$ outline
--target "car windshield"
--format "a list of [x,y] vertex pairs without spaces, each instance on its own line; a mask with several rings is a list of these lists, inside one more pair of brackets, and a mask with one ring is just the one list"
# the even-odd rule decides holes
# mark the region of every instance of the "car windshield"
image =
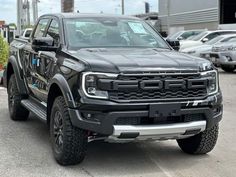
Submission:
[[232,36],[232,37],[225,38],[225,39],[220,42],[235,42],[236,40],[236,36]]
[[77,18],[65,19],[65,23],[68,46],[71,50],[74,50],[82,48],[95,48],[118,47],[130,47],[153,48],[161,48],[170,49],[166,43],[149,25],[142,21],[138,20],[134,20],[114,18],[102,18],[96,17],[94,18]]
[[30,36],[32,32],[32,30],[26,30],[25,37],[30,37]]
[[189,38],[189,37],[193,36],[193,37],[201,33],[203,31],[186,31],[182,34],[181,35],[182,39],[184,39],[184,40]]
[[193,37],[191,40],[195,41],[199,41],[201,39],[206,35],[209,33],[207,32],[203,32],[199,34],[198,35]]
[[168,36],[167,39],[176,39],[184,32],[182,31],[175,33]]
[[217,36],[219,37],[214,38],[211,40],[205,43],[205,44],[209,45],[213,45],[220,41],[225,37],[222,36]]

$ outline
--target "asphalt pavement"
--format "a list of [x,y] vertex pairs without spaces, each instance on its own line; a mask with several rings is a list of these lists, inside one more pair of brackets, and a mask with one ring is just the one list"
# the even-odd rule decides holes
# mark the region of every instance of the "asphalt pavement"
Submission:
[[175,141],[168,141],[147,143],[111,144],[100,142],[93,142],[89,144],[88,153],[84,162],[79,165],[68,167],[63,167],[57,164],[53,157],[50,144],[49,133],[47,126],[32,115],[27,122],[15,122],[10,120],[8,110],[6,89],[0,87],[0,177],[81,177],[101,177],[112,176],[117,177],[121,176],[130,177],[147,177],[151,176],[158,177],[236,177],[236,119],[235,115],[236,109],[236,73],[230,74],[221,71],[220,78],[221,87],[224,97],[224,116],[220,126],[220,133],[217,145],[213,151],[207,155],[203,155],[193,156],[182,153],[180,149]]

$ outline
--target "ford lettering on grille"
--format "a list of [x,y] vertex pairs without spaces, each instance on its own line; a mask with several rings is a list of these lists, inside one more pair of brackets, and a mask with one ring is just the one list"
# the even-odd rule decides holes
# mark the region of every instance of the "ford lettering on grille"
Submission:
[[[165,89],[167,90],[179,88],[182,89],[187,89],[206,88],[207,86],[207,80],[205,79],[192,79],[188,80],[167,80],[163,81],[159,80],[153,80],[133,81],[126,81],[118,80],[110,81],[109,87],[106,87],[106,88],[102,86],[100,88],[104,90],[136,90],[140,89],[145,90],[158,90]],[[103,81],[104,80],[100,80],[101,83],[98,85],[102,85]]]

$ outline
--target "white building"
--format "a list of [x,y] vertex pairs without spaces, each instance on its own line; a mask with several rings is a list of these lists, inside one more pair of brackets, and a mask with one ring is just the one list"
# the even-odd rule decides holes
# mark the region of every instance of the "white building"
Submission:
[[196,29],[205,29],[213,30],[219,28],[219,24],[229,24],[236,23],[236,1],[234,0],[159,0],[159,16],[161,23],[162,31],[167,31],[169,26],[169,33],[181,30]]

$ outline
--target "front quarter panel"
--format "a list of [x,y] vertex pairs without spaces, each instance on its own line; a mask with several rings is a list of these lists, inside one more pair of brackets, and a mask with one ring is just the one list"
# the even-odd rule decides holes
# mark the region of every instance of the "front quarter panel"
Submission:
[[56,84],[60,89],[62,93],[69,108],[76,108],[75,102],[70,88],[68,83],[66,79],[60,74],[56,74],[51,80],[49,87],[49,90],[51,90],[51,86],[54,84]]
[[17,86],[19,91],[22,95],[27,94],[27,90],[25,85],[24,82],[21,70],[18,65],[16,58],[13,56],[12,55],[9,59],[5,75],[5,85],[8,86],[8,82],[12,73],[11,74],[12,70],[11,72],[12,68],[14,73],[15,74]]

